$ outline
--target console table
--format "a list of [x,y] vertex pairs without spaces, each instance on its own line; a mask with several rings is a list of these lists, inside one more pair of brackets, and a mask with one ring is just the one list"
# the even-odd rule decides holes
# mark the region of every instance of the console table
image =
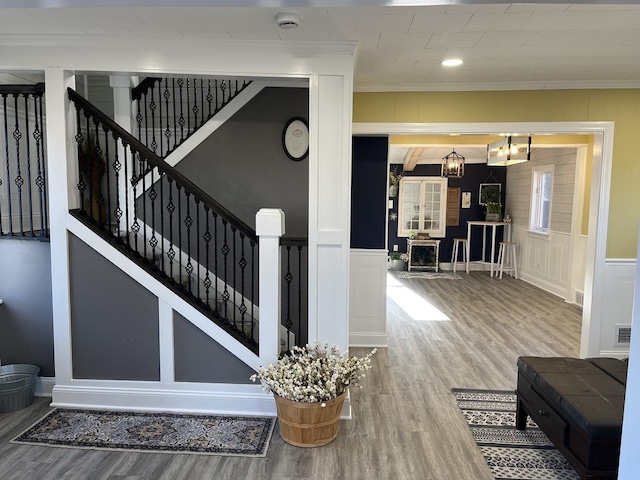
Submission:
[[[407,240],[408,250],[408,271],[411,271],[412,267],[415,268],[424,268],[435,269],[435,273],[439,271],[439,254],[440,240],[436,240],[430,239],[426,240],[412,239]],[[416,265],[412,264],[413,257],[412,256],[412,251],[414,247],[430,247],[434,249],[435,262],[434,265]]]

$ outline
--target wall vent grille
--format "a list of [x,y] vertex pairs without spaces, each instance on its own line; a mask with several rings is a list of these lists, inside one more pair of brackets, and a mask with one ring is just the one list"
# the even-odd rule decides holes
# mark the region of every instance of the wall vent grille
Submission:
[[576,291],[576,304],[580,306],[583,306],[584,304],[584,293],[580,291]]
[[629,345],[631,336],[631,325],[616,325],[616,345]]

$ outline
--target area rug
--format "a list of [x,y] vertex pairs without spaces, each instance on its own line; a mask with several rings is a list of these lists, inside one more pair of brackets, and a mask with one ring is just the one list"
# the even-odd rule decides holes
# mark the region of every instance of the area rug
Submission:
[[514,392],[462,389],[452,389],[458,405],[470,428],[474,439],[491,470],[496,480],[579,480],[577,473],[534,422],[529,417],[526,431],[515,430],[516,396]]
[[155,452],[264,457],[274,428],[275,417],[255,417],[119,412],[66,409],[55,409],[10,442],[13,443],[87,449]]
[[434,272],[410,271],[401,271],[397,273],[398,278],[407,279],[445,279],[454,280],[461,279],[460,275],[456,273],[450,272]]

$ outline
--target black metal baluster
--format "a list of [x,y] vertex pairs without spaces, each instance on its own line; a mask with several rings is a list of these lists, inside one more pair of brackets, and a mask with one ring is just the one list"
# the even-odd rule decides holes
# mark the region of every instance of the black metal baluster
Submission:
[[[197,85],[195,77],[193,80],[193,96],[194,100],[193,104],[192,111],[194,115],[194,132],[198,127],[198,117],[199,109],[198,104]],[[189,130],[189,134],[193,133],[191,132],[193,131]]]
[[[38,98],[40,124],[41,128],[39,132],[40,142],[40,149],[42,161],[41,179],[42,201],[43,208],[41,211],[42,219],[44,227],[43,230],[43,237],[48,235],[48,224],[47,193],[46,170],[45,143],[43,139],[44,121],[43,117],[42,94],[41,92]],[[42,86],[42,93],[44,90],[44,86]]]
[[90,181],[91,203],[91,210],[93,214],[94,203],[95,201],[95,208],[98,214],[93,217],[100,226],[103,223],[102,212],[103,197],[101,191],[101,187],[100,183],[104,167],[102,155],[102,150],[100,145],[99,130],[99,123],[98,119],[94,118],[94,132],[93,134],[95,139],[94,150],[95,157],[91,156],[90,159],[90,173],[91,177]]
[[154,96],[155,88],[155,81],[150,90],[151,94],[151,100],[149,104],[149,108],[151,112],[152,134],[152,140],[150,148],[155,154],[158,146],[156,139],[155,122],[155,111],[157,106],[155,102],[155,94]]
[[219,281],[218,268],[218,226],[217,215],[215,211],[212,211],[214,223],[214,233],[213,237],[214,239],[214,279],[215,311],[217,315],[219,313],[218,306],[218,285]]
[[175,251],[173,247],[173,214],[175,210],[175,206],[173,202],[173,190],[172,186],[173,182],[170,176],[167,176],[169,187],[169,202],[167,205],[167,210],[169,214],[169,249],[167,253],[169,260],[170,277],[174,280],[173,271],[173,261],[175,257]]
[[184,81],[182,78],[178,78],[177,82],[179,87],[180,109],[180,117],[178,122],[180,126],[181,135],[180,142],[184,141],[184,131],[185,121],[183,111],[183,87]]
[[145,140],[144,145],[148,147],[149,147],[149,137],[148,139],[149,134],[148,117],[147,96],[147,92],[145,92],[144,95],[144,116]]
[[130,229],[129,194],[129,190],[128,181],[129,183],[128,172],[129,168],[128,167],[129,162],[128,157],[128,146],[123,139],[122,141],[122,145],[124,156],[123,160],[124,168],[124,181],[123,181],[125,193],[125,235],[127,246],[131,247]]
[[107,207],[107,218],[106,220],[108,229],[111,233],[112,230],[111,205],[110,173],[109,162],[109,149],[108,132],[108,128],[103,124],[104,139],[105,151],[105,163],[106,185],[106,189],[107,195],[106,199]]
[[182,255],[183,251],[182,238],[182,226],[181,203],[181,185],[176,182],[177,197],[178,203],[178,219],[177,223],[178,229],[178,273],[181,287],[185,288],[184,287],[182,279]]
[[194,268],[192,263],[191,250],[191,228],[193,224],[193,220],[190,213],[191,209],[190,204],[190,192],[185,189],[186,203],[186,216],[184,222],[185,227],[186,225],[187,245],[187,263],[185,268],[187,275],[187,281],[188,283],[187,288],[190,295],[192,292],[191,281],[192,283],[192,276]]
[[11,184],[9,147],[8,128],[7,101],[7,96],[3,94],[4,116],[4,124],[5,144],[6,166],[6,170],[7,174],[6,176],[7,198],[8,211],[9,229],[9,235],[13,235],[13,225],[11,189]]
[[26,159],[27,161],[27,183],[30,227],[29,230],[31,238],[35,236],[34,231],[33,208],[33,191],[32,193],[33,185],[31,175],[31,157],[29,133],[29,107],[28,105],[29,95],[24,93],[25,117]]
[[164,186],[165,172],[158,168],[160,192],[160,261],[162,273],[166,274],[165,268],[164,251],[164,240],[165,236],[164,223]]
[[232,290],[234,293],[234,297],[232,301],[233,315],[233,324],[237,329],[237,320],[236,316],[237,312],[236,303],[237,295],[237,291],[236,274],[237,270],[236,257],[237,253],[236,242],[236,234],[237,228],[233,225],[231,225],[232,240],[233,252],[232,264],[233,268],[233,279]]
[[[296,342],[297,346],[301,346],[306,344],[306,340],[302,339],[302,298],[302,288],[303,284],[302,269],[302,246],[298,246],[298,334],[296,337]],[[306,286],[307,281],[305,277],[304,282]]]
[[[138,133],[137,137],[142,143],[142,123],[144,118],[142,113],[141,110],[141,99],[139,96],[136,101],[137,105],[137,111],[136,120],[138,127]],[[146,113],[146,93],[145,95],[145,115]],[[148,145],[147,141],[145,139],[144,145]]]
[[[168,80],[169,79],[165,78],[165,87],[164,92],[165,104],[166,124],[165,135],[167,143],[167,147],[166,154],[168,155],[171,150],[171,137],[172,135],[170,127],[169,118],[170,118],[169,111],[169,99],[171,95],[168,88]],[[175,116],[175,110],[174,113]]]
[[224,228],[223,235],[223,246],[221,250],[223,255],[223,259],[224,289],[222,295],[222,299],[224,307],[224,319],[229,322],[228,315],[228,301],[230,297],[228,290],[227,260],[230,249],[228,245],[228,236],[227,238],[228,231],[227,227],[228,223],[226,219],[222,219],[222,223]]
[[245,254],[245,237],[244,233],[240,232],[241,250],[241,254],[239,263],[241,276],[240,290],[241,303],[239,309],[241,316],[241,330],[244,336],[246,335],[245,328],[245,317],[247,310],[245,299],[245,269],[247,265]]
[[114,171],[115,182],[117,194],[116,197],[116,207],[114,211],[114,214],[116,218],[117,226],[116,225],[117,236],[120,237],[121,231],[121,220],[123,213],[122,206],[120,201],[121,193],[126,193],[127,188],[126,181],[126,175],[125,177],[125,181],[123,185],[125,192],[120,192],[121,185],[120,180],[120,172],[122,168],[122,164],[119,159],[118,137],[114,131],[112,135],[115,143],[114,154],[114,161],[112,167]]
[[203,79],[200,79],[200,87],[201,101],[200,103],[202,111],[201,120],[201,125],[202,125],[206,122],[205,118],[204,99],[204,86]]
[[212,114],[211,104],[212,104],[213,97],[211,93],[211,83],[210,79],[208,79],[207,86],[208,86],[208,90],[206,98],[208,102],[208,118],[211,118]]
[[196,295],[199,300],[201,300],[200,293],[200,267],[201,263],[200,254],[200,213],[199,209],[200,201],[197,197],[194,197],[196,209],[196,266],[197,270],[196,273],[196,279],[197,283],[196,285],[197,291]]
[[[33,133],[33,137],[36,142],[36,157],[38,168],[36,174],[36,179],[35,183],[38,188],[38,205],[40,209],[40,238],[44,238],[46,235],[46,222],[44,205],[45,199],[42,189],[44,185],[42,177],[42,166],[45,159],[40,157],[40,143],[42,139],[42,132],[40,129],[40,119],[38,109],[40,106],[40,97],[36,95],[33,99],[33,105],[34,111],[33,115],[34,119]],[[0,234],[2,230],[0,226]],[[0,213],[0,219],[2,216]]]
[[142,223],[141,227],[143,232],[143,257],[147,260],[147,229],[148,221],[146,211],[147,213],[147,203],[145,198],[146,186],[146,175],[148,170],[146,160],[141,154],[140,152],[137,152],[139,163],[139,172],[140,172],[138,180],[142,179],[142,189],[140,197],[140,201],[142,204]]
[[136,165],[139,161],[139,152],[133,150],[133,147],[131,147],[131,152],[132,176],[130,181],[133,188],[132,192],[133,208],[133,216],[134,220],[132,224],[131,228],[134,238],[134,249],[139,255],[138,240],[138,234],[140,230],[140,225],[138,219],[137,192],[138,176],[136,170]]
[[[75,138],[77,145],[77,151],[78,159],[80,159],[84,147],[85,139],[82,132],[80,110],[78,106],[76,106],[76,121],[77,131]],[[79,163],[78,174],[79,178],[77,187],[80,194],[81,210],[85,213],[84,193],[86,188],[86,184],[84,180],[84,176],[83,169]],[[7,178],[9,178],[9,167],[7,162]],[[5,118],[5,130],[6,128],[6,116]],[[11,203],[9,203],[9,207],[11,208]]]
[[255,291],[255,269],[256,265],[255,252],[255,248],[256,244],[253,238],[250,242],[251,250],[251,339],[254,340],[255,313],[254,309],[257,302]]
[[156,215],[155,208],[155,202],[157,195],[154,179],[154,168],[149,168],[150,172],[150,182],[149,197],[151,204],[151,237],[149,241],[152,250],[151,253],[151,263],[155,265],[156,259],[156,249],[158,242],[156,235],[155,220]]
[[187,135],[191,135],[190,122],[190,96],[191,98],[190,89],[190,82],[188,78],[187,77],[186,83],[187,103],[187,109],[186,107],[187,115],[186,119],[187,121]]
[[220,106],[220,109],[224,107],[226,103],[225,93],[227,88],[225,80],[222,80],[220,85],[222,100],[222,102]]
[[24,236],[23,208],[22,207],[22,187],[24,184],[24,180],[21,173],[20,156],[20,140],[22,136],[19,127],[18,102],[18,95],[14,95],[15,105],[15,128],[13,135],[16,145],[16,173],[17,175],[14,182],[18,189],[18,208],[19,214],[20,236]]
[[206,274],[204,282],[205,291],[206,299],[206,304],[210,307],[209,300],[210,302],[209,291],[210,287],[212,283],[210,277],[209,252],[209,247],[211,239],[210,229],[209,224],[209,208],[205,203],[204,207],[206,224],[205,222],[205,233],[203,237],[205,242],[205,262]]
[[[85,164],[84,167],[87,171],[85,172],[86,178],[86,182],[88,189],[88,216],[93,218],[93,207],[92,203],[94,198],[93,193],[93,184],[90,167],[91,163],[91,158],[94,147],[94,142],[91,138],[91,129],[90,114],[85,110],[86,128],[86,140],[83,151]],[[83,204],[83,209],[87,209]]]
[[286,315],[284,324],[286,331],[287,338],[286,339],[287,350],[290,350],[290,339],[291,327],[293,323],[291,319],[291,283],[293,279],[291,272],[290,258],[291,256],[291,245],[286,245],[286,260],[287,264],[285,278],[286,286]]
[[214,87],[215,95],[215,112],[216,114],[219,110],[218,90],[218,81],[216,80],[214,81],[215,89]]

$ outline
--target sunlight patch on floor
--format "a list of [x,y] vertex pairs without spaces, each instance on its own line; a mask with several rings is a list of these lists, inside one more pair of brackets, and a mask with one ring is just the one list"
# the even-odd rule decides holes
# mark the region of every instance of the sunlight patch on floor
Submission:
[[405,286],[390,274],[387,274],[387,296],[391,299],[414,320],[423,321],[450,321],[450,318],[435,306],[422,297]]

